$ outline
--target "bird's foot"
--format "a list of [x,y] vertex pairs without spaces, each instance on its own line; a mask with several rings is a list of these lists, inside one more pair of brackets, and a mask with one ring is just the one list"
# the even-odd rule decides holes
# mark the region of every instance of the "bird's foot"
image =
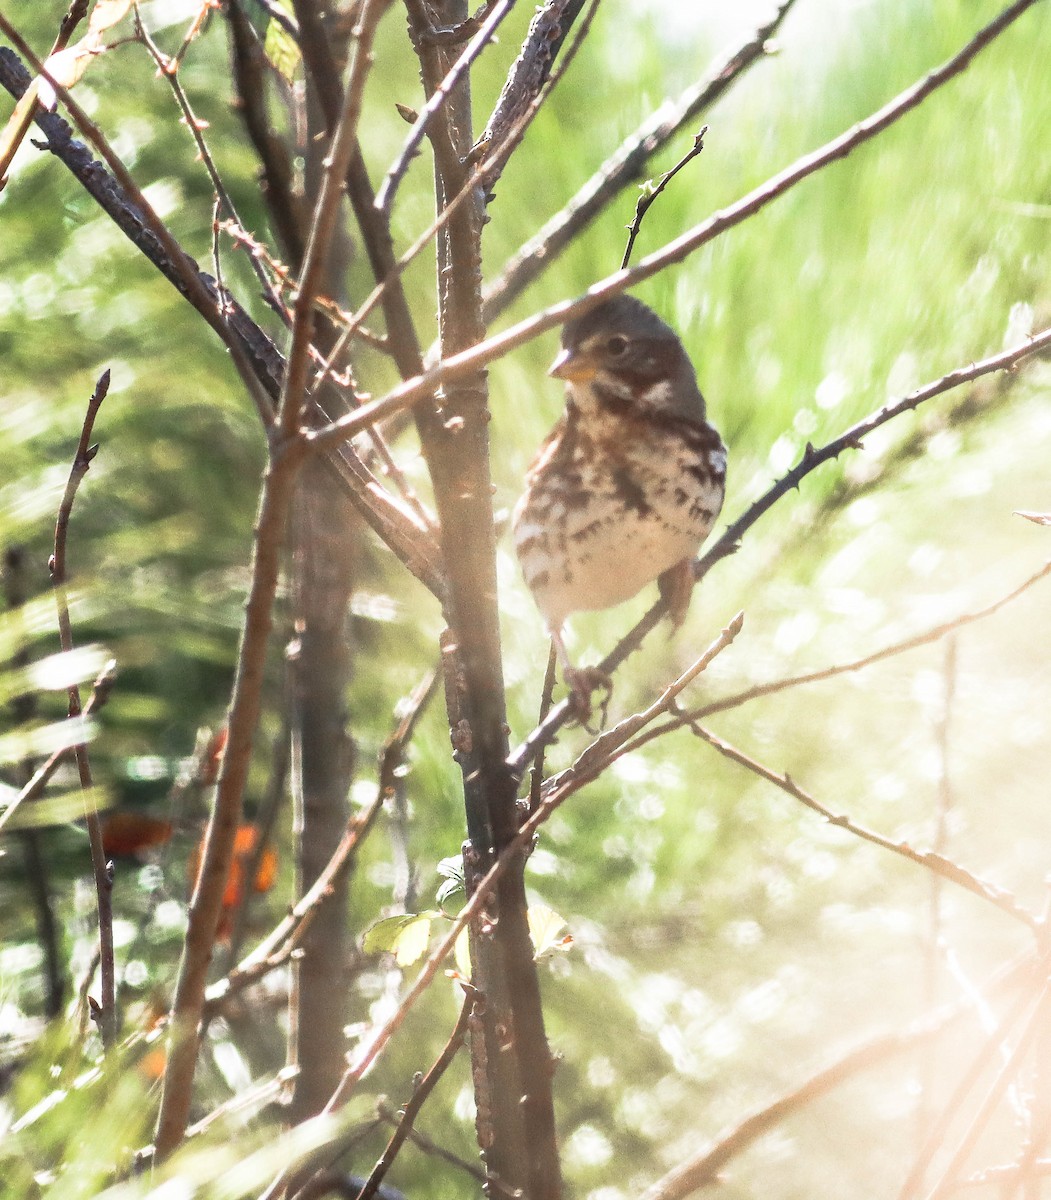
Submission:
[[[568,699],[572,717],[592,733],[597,733],[605,724],[613,687],[612,677],[606,672],[597,667],[584,667],[564,669],[565,680],[570,690]],[[590,724],[593,712],[592,695],[601,690],[604,694],[599,707],[600,720],[597,729],[592,729]]]

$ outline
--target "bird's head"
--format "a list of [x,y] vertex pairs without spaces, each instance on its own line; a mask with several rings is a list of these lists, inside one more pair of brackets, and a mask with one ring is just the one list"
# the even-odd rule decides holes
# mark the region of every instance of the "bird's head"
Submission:
[[564,325],[561,350],[548,373],[567,382],[570,396],[581,409],[629,404],[703,421],[705,414],[704,400],[697,386],[694,370],[676,333],[648,307],[631,296],[621,294]]

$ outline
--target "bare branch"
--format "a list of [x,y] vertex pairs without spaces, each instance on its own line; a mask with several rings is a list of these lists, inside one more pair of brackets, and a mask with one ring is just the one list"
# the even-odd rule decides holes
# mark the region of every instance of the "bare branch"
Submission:
[[[243,382],[263,420],[267,419],[268,410],[259,379],[239,339],[231,336],[222,305],[209,291],[200,276],[196,264],[181,248],[98,127],[88,116],[66,88],[51,77],[42,63],[6,17],[0,11],[0,28],[26,59],[49,83],[82,134],[102,158],[136,209],[140,221],[160,246],[181,291],[202,314],[224,342]],[[44,119],[52,114],[37,113],[36,123],[47,132],[55,123]],[[7,58],[7,53],[0,48],[0,56]]]
[[[644,267],[640,266],[595,285],[582,299],[561,302],[447,359],[394,389],[385,396],[362,406],[326,427],[310,431],[308,441],[315,447],[325,447],[356,435],[365,428],[415,403],[438,387],[468,375],[547,331],[592,309],[600,300],[623,291]],[[869,417],[820,450],[810,449],[802,461],[763,497],[699,561],[697,577],[702,577],[714,559],[730,553],[738,534],[757,520],[783,493],[794,489],[802,478],[822,462],[835,458],[848,448],[857,449],[860,438],[904,412],[912,410],[940,394],[994,372],[1011,369],[1024,360],[1051,347],[1051,328],[1047,328],[1001,353],[957,369]]]
[[[549,0],[538,7],[531,22],[518,57],[512,65],[496,105],[483,132],[470,153],[474,162],[493,147],[510,143],[513,132],[535,108],[538,100],[548,93],[553,62],[570,28],[583,7],[583,0]],[[504,156],[500,156],[487,177],[487,189],[492,187],[504,163]],[[587,23],[594,15],[594,6]]]
[[[493,1186],[494,1181],[480,1168],[473,1163],[462,1159],[417,1130],[413,1129],[408,1132],[408,1140],[423,1152],[448,1163],[483,1185]],[[396,1126],[399,1119],[397,1114],[391,1111],[390,1107],[381,1100],[377,1105],[377,1112],[380,1119],[391,1125]],[[516,1200],[518,1198],[497,1182],[494,1189],[494,1200],[506,1195],[509,1200]]]
[[689,720],[704,720],[715,714],[735,708],[757,699],[799,686],[831,679],[843,674],[854,673],[877,663],[940,640],[972,624],[988,618],[1010,604],[1051,573],[1051,559],[1036,572],[1010,592],[980,610],[963,614],[855,660],[754,686],[687,711],[643,733],[631,743],[630,749],[634,750],[657,737],[682,727],[683,722]]
[[[39,113],[36,124],[48,135],[47,150],[56,155],[131,241],[196,309],[225,342],[236,341],[265,392],[261,412],[265,425],[272,423],[272,403],[279,395],[286,362],[269,337],[230,296],[220,298],[215,282],[199,271],[195,262],[188,260],[201,287],[189,289],[182,268],[172,258],[167,244],[157,237],[139,209],[136,196],[125,192],[121,184],[79,143],[73,140],[67,123],[55,114]],[[391,496],[364,464],[349,444],[331,462],[362,518],[417,578],[440,599],[445,589],[438,548],[430,529],[412,510]],[[15,96],[23,94],[30,81],[14,53],[0,46],[0,83]],[[327,425],[330,418],[318,408],[312,418]],[[406,326],[401,323],[399,337],[404,341]]]
[[996,1109],[1006,1088],[1013,1082],[1022,1063],[1031,1050],[1047,1019],[1048,1004],[1051,999],[1051,978],[1045,980],[1030,1018],[1012,1050],[988,1090],[984,1099],[961,1138],[957,1147],[937,1184],[928,1194],[927,1200],[942,1200],[956,1190],[957,1176],[981,1137]]
[[224,979],[208,988],[206,1006],[210,1013],[232,994],[243,989],[286,961],[296,946],[301,943],[316,910],[331,894],[334,886],[348,873],[360,844],[372,828],[385,802],[390,798],[395,786],[395,774],[404,757],[418,722],[434,693],[438,675],[432,671],[414,690],[405,703],[394,728],[385,742],[380,756],[376,796],[368,808],[351,819],[342,838],[316,880],[279,925]]
[[779,774],[750,757],[696,722],[689,722],[688,726],[693,733],[723,755],[782,790],[821,816],[829,823],[929,870],[970,892],[1036,931],[1040,928],[1040,918],[1019,905],[1010,893],[974,875],[958,864],[932,851],[917,851],[908,842],[895,841],[859,824],[845,814],[837,814],[815,799],[786,774]]
[[559,213],[552,218],[507,262],[501,275],[484,290],[486,320],[491,321],[504,311],[624,189],[643,177],[647,163],[685,126],[714,105],[752,65],[766,58],[774,36],[796,0],[784,0],[770,20],[756,30],[739,49],[718,63],[699,83],[685,90],[675,101],[667,101],[634,133],[628,137]]
[[[261,164],[261,191],[283,254],[296,263],[301,262],[305,247],[302,234],[306,222],[305,205],[293,188],[291,156],[286,145],[272,128],[268,116],[266,99],[267,65],[262,45],[244,11],[241,0],[236,0],[222,9],[230,28],[232,75],[236,96],[235,104]],[[293,19],[279,9],[287,22]]]
[[358,1200],[373,1200],[386,1174],[412,1129],[415,1121],[427,1099],[464,1044],[470,1017],[478,998],[473,988],[468,988],[458,1019],[450,1036],[439,1055],[426,1074],[415,1087],[411,1099],[403,1108],[395,1130],[376,1165],[358,1196]]
[[499,25],[512,9],[515,0],[499,0],[492,7],[480,29],[429,97],[414,123],[399,154],[389,169],[376,197],[375,206],[389,219],[396,192],[425,135],[429,132],[434,116],[445,103],[453,88],[494,37]]
[[700,1151],[675,1167],[641,1194],[640,1200],[679,1200],[717,1182],[724,1167],[765,1134],[805,1107],[860,1073],[885,1064],[889,1058],[903,1053],[928,1040],[962,1012],[957,1009],[947,1016],[926,1018],[901,1031],[877,1036],[850,1050],[771,1103],[757,1109],[718,1136]]
[[[88,801],[93,785],[92,772],[86,744],[82,742],[73,746],[81,787],[85,795],[85,813],[96,893],[101,970],[101,1000],[96,1014],[104,1046],[111,1047],[116,1037],[115,978],[112,903],[112,873],[106,857],[97,807],[94,800]],[[67,578],[66,553],[69,522],[77,490],[98,450],[91,442],[95,419],[109,389],[110,373],[107,369],[101,376],[89,401],[73,463],[59,510],[55,531],[53,553],[49,564],[56,601],[61,648],[66,653],[73,651],[73,636],[66,589]],[[72,684],[68,690],[68,715],[71,720],[80,721],[83,715],[79,686]]]
[[[967,1096],[988,1071],[996,1056],[1007,1057],[1006,1040],[1016,1026],[1033,1006],[1033,986],[1021,991],[1010,1008],[996,1024],[987,1031],[987,1035],[941,1109],[940,1113],[927,1132],[897,1196],[897,1200],[917,1200],[930,1164],[942,1146],[948,1130],[959,1115]],[[1032,985],[1036,986],[1046,981],[1051,955],[1045,953],[1033,963]]]
[[472,154],[473,168],[457,193],[441,209],[432,223],[396,261],[392,257],[388,271],[350,319],[340,314],[343,325],[341,334],[313,384],[316,389],[332,371],[350,337],[361,335],[363,321],[379,302],[384,301],[387,289],[397,284],[404,271],[424,249],[431,245],[436,235],[445,229],[464,203],[475,198],[476,188],[489,186],[521,141],[550,91],[556,86],[570,65],[589,29],[600,0],[592,0],[592,5],[581,24],[572,44],[548,79],[543,90],[507,131],[505,136],[494,144],[479,142],[474,149],[485,156],[479,160]]
[[265,939],[224,978],[209,986],[206,992],[206,1010],[210,1016],[232,995],[243,990],[286,962],[303,939],[318,908],[330,895],[335,884],[346,875],[363,840],[373,826],[383,804],[384,795],[380,791],[367,809],[353,817],[325,867],[311,886]]
[[372,62],[372,45],[382,10],[382,0],[364,0],[355,31],[355,45],[339,121],[327,157],[321,191],[313,215],[293,312],[292,338],[276,419],[284,438],[297,438],[309,366],[309,352],[314,330],[315,301],[323,284],[328,252],[335,229],[346,174],[357,151],[357,131],[366,79]]
[[692,146],[674,166],[660,176],[656,184],[649,180],[637,201],[634,217],[629,226],[629,234],[620,269],[625,270],[629,266],[632,251],[646,213],[670,182],[685,166],[703,151],[703,139],[708,127],[704,126],[694,137]]
[[[0,814],[0,833],[22,804],[39,798],[53,775],[75,747],[67,745],[59,748],[41,765]],[[109,660],[93,683],[91,695],[83,707],[80,717],[84,719],[101,709],[107,701],[116,679],[116,660]]]
[[[218,171],[203,133],[204,125],[196,115],[178,78],[178,59],[168,57],[162,52],[143,25],[138,7],[134,10],[136,34],[157,66],[159,75],[167,81],[183,116],[183,122],[190,132],[199,156],[211,181],[220,212],[242,229],[243,224],[231,197]],[[283,306],[259,258],[249,253],[248,260],[270,306],[276,313],[282,313]],[[225,315],[226,293],[219,279],[220,313]],[[217,251],[214,256],[217,278],[219,273],[219,259]],[[218,238],[218,219],[214,223]]]
[[675,707],[677,698],[693,680],[707,668],[714,659],[733,643],[743,627],[744,612],[738,612],[705,651],[672,683],[665,688],[657,699],[644,710],[627,717],[611,729],[599,735],[578,757],[571,767],[545,784],[545,792],[562,794],[569,788],[575,789],[596,778],[616,759],[620,757],[629,742],[659,716]]

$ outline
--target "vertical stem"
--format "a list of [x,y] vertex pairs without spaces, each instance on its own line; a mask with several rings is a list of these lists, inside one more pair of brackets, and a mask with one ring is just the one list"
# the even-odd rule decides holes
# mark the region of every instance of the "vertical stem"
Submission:
[[[49,563],[56,600],[61,648],[67,653],[73,650],[73,635],[66,591],[67,574],[66,555],[68,527],[76,492],[97,452],[97,446],[90,445],[95,419],[109,388],[110,374],[108,370],[103,373],[89,402],[74,460],[56,521],[53,555]],[[85,815],[96,891],[99,931],[101,994],[97,1017],[103,1043],[108,1049],[116,1038],[115,981],[112,905],[112,873],[106,858],[97,808],[93,801],[85,801]],[[81,742],[73,747],[80,783],[86,794],[94,784],[86,745]],[[71,720],[79,720],[83,714],[79,688],[74,683],[68,690],[68,715]]]
[[[450,635],[444,648],[456,667],[446,675],[450,722],[463,779],[469,841],[466,876],[469,890],[517,834],[516,782],[506,763],[508,746],[495,565],[496,545],[491,495],[488,394],[484,372],[480,371],[445,388],[433,425],[422,427],[426,456],[433,480],[447,574]],[[471,924],[471,942],[475,981],[485,999],[472,1024],[472,1060],[478,1107],[479,1139],[490,1175],[533,1200],[554,1200],[562,1194],[551,1090],[552,1064],[545,1033],[539,983],[528,928],[523,856],[500,877],[488,906],[488,920]],[[438,235],[438,292],[441,354],[446,358],[483,340],[485,331],[481,307],[481,237],[484,215],[480,199],[459,206]],[[453,89],[430,129],[434,157],[438,212],[464,187],[469,171],[466,161],[471,144],[469,81],[465,75]],[[407,4],[429,96],[445,77],[451,63],[445,51],[422,38],[427,15],[418,0]],[[468,17],[465,0],[447,0],[433,7],[436,21],[456,25]]]
[[260,710],[266,658],[288,512],[298,468],[303,457],[302,442],[297,440],[290,449],[273,457],[264,477],[257,521],[250,587],[227,723],[229,735],[220,770],[214,806],[206,834],[200,871],[189,909],[187,931],[172,1008],[168,1052],[155,1144],[157,1162],[168,1156],[181,1141],[189,1117],[205,985],[242,807],[242,802]]

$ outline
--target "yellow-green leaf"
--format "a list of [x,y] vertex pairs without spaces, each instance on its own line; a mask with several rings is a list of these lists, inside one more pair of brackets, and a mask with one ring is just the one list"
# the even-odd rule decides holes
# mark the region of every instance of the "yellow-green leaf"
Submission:
[[[264,52],[269,62],[288,83],[292,83],[301,58],[299,48],[295,40],[284,26],[272,18],[267,25],[263,44]],[[292,15],[293,11],[290,0],[280,0],[280,7]]]
[[565,919],[559,914],[545,904],[537,903],[528,908],[528,922],[530,935],[534,948],[534,958],[539,959],[549,953],[568,950],[572,943],[572,936],[563,933],[567,926]]
[[432,922],[439,914],[433,910],[418,914],[405,914],[382,919],[369,928],[363,937],[363,949],[368,953],[388,952],[394,954],[399,966],[408,966],[419,960],[425,952],[429,943]]

